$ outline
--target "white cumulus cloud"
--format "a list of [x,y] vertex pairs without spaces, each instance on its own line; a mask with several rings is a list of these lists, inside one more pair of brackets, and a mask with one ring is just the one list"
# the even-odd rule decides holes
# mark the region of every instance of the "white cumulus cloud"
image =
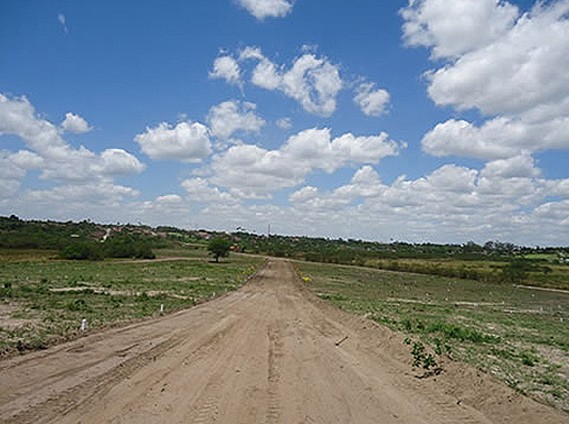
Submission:
[[355,136],[349,133],[333,139],[329,129],[309,129],[293,135],[278,150],[268,150],[257,146],[244,144],[233,146],[225,152],[213,158],[212,168],[215,174],[211,180],[216,184],[233,189],[241,190],[244,197],[252,197],[269,194],[282,188],[293,187],[302,183],[308,174],[316,170],[321,170],[331,173],[345,166],[351,166],[364,163],[378,163],[383,157],[397,155],[402,146],[391,140],[385,132],[375,136]]
[[288,69],[283,66],[274,63],[264,56],[260,49],[252,47],[246,47],[239,55],[239,61],[253,60],[257,62],[252,72],[251,81],[256,86],[272,91],[277,90],[300,103],[305,110],[318,115],[329,116],[336,110],[336,97],[343,87],[343,82],[341,78],[338,66],[331,63],[326,58],[318,57],[312,53],[306,53],[296,58]]
[[402,9],[400,13],[405,20],[403,27],[404,39],[407,45],[416,46],[433,47],[433,58],[455,57],[484,46],[499,38],[509,30],[518,16],[518,8],[509,3],[499,0],[455,0],[451,1],[443,0],[410,0],[408,7]]
[[355,103],[359,106],[363,113],[368,116],[379,116],[384,113],[386,107],[390,100],[390,95],[385,89],[376,89],[374,83],[361,83],[356,90],[356,94],[354,98]]
[[257,19],[262,20],[269,17],[274,18],[287,16],[292,10],[293,6],[293,2],[289,0],[237,0],[238,4],[245,9]]
[[423,138],[423,147],[426,152],[440,156],[457,155],[494,159],[518,155],[525,151],[569,148],[569,74],[565,71],[569,66],[569,0],[556,0],[545,3],[539,2],[528,12],[522,13],[507,1],[490,0],[445,2],[441,0],[415,0],[401,12],[406,21],[404,27],[404,37],[408,45],[431,47],[434,58],[447,59],[443,66],[427,72],[428,94],[437,105],[454,107],[457,111],[477,109],[488,120],[476,125],[464,120],[454,119],[438,124]]
[[212,134],[217,137],[223,139],[229,139],[236,131],[255,132],[259,132],[265,124],[264,120],[256,115],[256,105],[249,102],[241,102],[233,100],[223,102],[211,108],[208,114],[207,121],[211,129]]
[[64,131],[79,134],[88,132],[92,129],[86,120],[80,116],[69,112],[65,116],[65,120],[61,123],[61,127],[62,127]]
[[169,124],[164,122],[153,128],[148,127],[144,133],[136,135],[135,140],[140,146],[142,151],[152,159],[171,160],[177,160],[191,162],[198,162],[207,157],[211,152],[210,131],[206,126],[198,122],[182,122],[173,127]]
[[[530,155],[524,154],[516,157],[488,162],[481,170],[449,164],[443,166],[420,178],[412,179],[401,176],[390,184],[382,184],[376,171],[371,166],[366,165],[357,170],[349,183],[328,191],[309,186],[303,187],[289,196],[291,207],[278,210],[283,217],[279,223],[295,229],[295,219],[301,219],[317,234],[337,234],[343,232],[344,236],[353,237],[375,234],[384,239],[423,240],[442,242],[472,240],[479,242],[494,239],[503,239],[522,244],[534,244],[538,239],[548,243],[563,242],[563,231],[569,230],[569,219],[566,212],[569,199],[569,179],[555,180],[544,179]],[[548,200],[553,196],[560,198],[554,201]],[[350,222],[358,223],[351,228]]]
[[[117,174],[135,174],[143,171],[144,165],[133,155],[121,149],[110,149],[98,154],[83,147],[75,148],[70,145],[62,138],[61,131],[50,122],[37,116],[33,105],[24,97],[9,97],[0,93],[0,133],[16,135],[23,140],[28,149],[11,154],[12,161],[21,169],[41,169],[41,179],[78,183],[88,181],[109,184],[112,177]],[[79,122],[76,118],[71,120]]]
[[237,203],[237,199],[228,192],[224,192],[217,187],[211,185],[208,180],[201,178],[185,179],[181,185],[186,192],[191,201],[206,202],[210,204],[216,204],[220,203],[225,204],[232,204]]
[[239,84],[240,80],[240,68],[238,62],[230,56],[221,56],[216,58],[213,65],[213,70],[209,73],[209,77],[213,79],[222,79],[231,84]]
[[128,175],[142,172],[146,167],[138,161],[138,159],[131,154],[122,149],[105,149],[100,156],[100,166],[101,172],[107,175]]

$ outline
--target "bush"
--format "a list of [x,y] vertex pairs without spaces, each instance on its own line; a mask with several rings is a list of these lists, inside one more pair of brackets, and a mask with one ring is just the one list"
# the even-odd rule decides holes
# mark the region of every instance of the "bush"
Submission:
[[119,236],[108,239],[104,244],[105,256],[111,258],[126,258],[149,259],[154,259],[155,256],[148,242],[141,240],[134,239],[133,237],[123,236]]
[[89,241],[77,241],[73,242],[65,247],[60,251],[60,255],[63,259],[78,260],[100,260],[104,259],[104,253],[101,247],[98,243]]
[[73,241],[69,243],[60,250],[60,255],[63,259],[76,260],[101,260],[105,258],[125,258],[148,259],[154,259],[155,255],[152,250],[148,242],[131,237],[125,236],[110,238],[103,244],[99,242],[89,240]]

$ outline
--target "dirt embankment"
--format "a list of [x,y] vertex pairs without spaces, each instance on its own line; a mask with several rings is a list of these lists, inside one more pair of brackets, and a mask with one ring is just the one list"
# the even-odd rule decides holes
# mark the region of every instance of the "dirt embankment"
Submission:
[[342,312],[321,301],[303,288],[289,262],[271,261],[245,287],[212,302],[163,318],[91,335],[50,349],[0,362],[0,423],[137,423],[339,423],[505,423],[526,424],[569,423],[569,416],[521,396],[485,375],[463,365],[447,362],[443,375],[418,380],[410,366],[411,358],[401,337],[370,321]]

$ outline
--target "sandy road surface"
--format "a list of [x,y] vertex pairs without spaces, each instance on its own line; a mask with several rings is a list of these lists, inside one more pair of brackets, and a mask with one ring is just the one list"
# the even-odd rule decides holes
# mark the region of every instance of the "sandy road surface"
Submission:
[[446,364],[446,372],[435,378],[417,379],[409,364],[411,358],[400,337],[373,323],[338,310],[317,299],[302,286],[288,261],[271,261],[243,288],[219,299],[167,317],[96,334],[47,350],[0,362],[0,422],[29,423],[292,423],[375,423],[569,423],[569,416],[520,396],[503,386],[467,367],[452,363]]

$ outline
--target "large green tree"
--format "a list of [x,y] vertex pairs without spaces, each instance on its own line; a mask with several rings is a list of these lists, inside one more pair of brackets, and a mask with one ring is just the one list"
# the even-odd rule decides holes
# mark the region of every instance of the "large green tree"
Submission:
[[231,246],[231,242],[223,238],[218,237],[210,240],[208,246],[208,250],[213,256],[216,262],[219,262],[219,258],[228,256]]

